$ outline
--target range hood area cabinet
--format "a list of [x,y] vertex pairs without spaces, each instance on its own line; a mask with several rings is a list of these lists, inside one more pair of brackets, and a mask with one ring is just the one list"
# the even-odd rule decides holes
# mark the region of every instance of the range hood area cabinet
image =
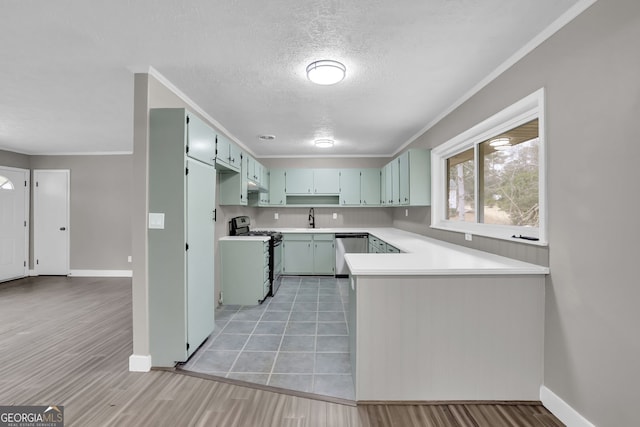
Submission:
[[[216,180],[215,157],[210,155],[215,149],[216,132],[195,116],[182,109],[152,109],[150,113],[149,142],[149,204],[148,257],[149,341],[152,364],[156,367],[174,367],[175,363],[185,361],[213,331],[215,326],[214,312],[216,303],[214,292],[214,220]],[[202,152],[210,153],[203,157]],[[164,220],[156,221],[160,216]]]

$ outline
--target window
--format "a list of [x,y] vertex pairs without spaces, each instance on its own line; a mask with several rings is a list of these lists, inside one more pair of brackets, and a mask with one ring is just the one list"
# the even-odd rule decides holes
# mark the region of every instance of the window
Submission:
[[0,176],[0,189],[7,190],[13,190],[14,188],[13,184],[8,178],[1,175]]
[[546,245],[546,217],[543,112],[544,91],[542,89],[432,150],[433,186],[432,227],[523,242]]

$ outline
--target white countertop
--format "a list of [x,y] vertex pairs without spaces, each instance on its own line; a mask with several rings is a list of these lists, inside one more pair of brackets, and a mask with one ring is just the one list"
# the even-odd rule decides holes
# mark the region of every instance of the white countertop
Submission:
[[257,241],[261,241],[263,242],[268,241],[270,240],[270,236],[227,236],[219,239],[220,241],[233,240]]
[[394,228],[375,228],[269,228],[284,233],[332,233],[359,232],[368,233],[400,249],[404,253],[364,254],[346,254],[345,259],[352,275],[499,275],[543,275],[549,273],[549,268],[508,258],[426,237],[413,233]]

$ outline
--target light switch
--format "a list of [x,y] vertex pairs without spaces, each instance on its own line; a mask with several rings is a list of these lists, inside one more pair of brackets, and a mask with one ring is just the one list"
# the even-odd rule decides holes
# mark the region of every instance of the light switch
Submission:
[[163,213],[149,213],[149,229],[164,229],[164,220],[165,214]]

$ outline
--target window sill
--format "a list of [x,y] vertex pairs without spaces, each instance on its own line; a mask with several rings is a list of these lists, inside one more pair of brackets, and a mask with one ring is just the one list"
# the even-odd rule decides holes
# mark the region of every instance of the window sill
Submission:
[[527,235],[523,229],[501,226],[484,225],[480,226],[478,224],[449,223],[431,224],[429,228],[465,234],[469,234],[512,242],[535,246],[548,247],[548,243],[545,239],[535,240],[528,240],[511,236]]

